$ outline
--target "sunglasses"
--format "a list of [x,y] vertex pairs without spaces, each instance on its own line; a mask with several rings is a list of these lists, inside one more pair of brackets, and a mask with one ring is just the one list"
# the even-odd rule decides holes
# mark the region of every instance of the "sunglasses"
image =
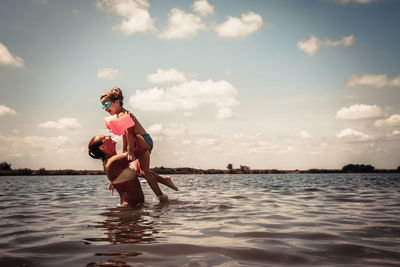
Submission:
[[[109,107],[111,104],[112,102],[113,104],[116,100],[112,101],[110,101],[103,104],[102,108],[104,111],[104,109]],[[121,103],[122,103],[122,100],[117,100]]]

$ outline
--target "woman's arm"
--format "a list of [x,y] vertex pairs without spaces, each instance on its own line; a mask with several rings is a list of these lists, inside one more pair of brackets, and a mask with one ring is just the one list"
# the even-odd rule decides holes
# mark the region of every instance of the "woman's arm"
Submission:
[[127,129],[126,136],[127,141],[128,145],[128,149],[127,158],[129,160],[134,160],[135,158],[134,151],[135,153],[136,145],[136,140],[134,132],[135,131],[134,127],[131,127]]
[[127,147],[128,149],[128,145],[126,136],[125,133],[122,137],[123,141],[123,150],[121,151],[126,152],[128,151]]
[[[112,183],[119,175],[125,168],[129,166],[129,162],[126,157],[127,153],[125,153],[127,152],[116,155],[115,155],[109,159],[108,159],[107,163],[104,167],[104,170],[110,182],[106,189],[108,189],[111,196],[113,196],[114,190],[115,189],[113,184]],[[122,205],[122,199],[120,195],[120,200]]]

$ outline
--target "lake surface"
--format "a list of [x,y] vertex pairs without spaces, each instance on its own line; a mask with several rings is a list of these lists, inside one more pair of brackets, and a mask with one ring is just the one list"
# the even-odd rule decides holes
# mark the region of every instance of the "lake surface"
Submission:
[[400,266],[400,174],[268,174],[264,175],[180,175],[171,177],[180,190],[176,192],[161,185],[162,190],[170,196],[169,204],[159,204],[146,182],[141,179],[146,201],[143,207],[135,209],[118,207],[119,199],[117,192],[112,198],[106,189],[108,182],[106,176],[54,176],[0,177],[0,266],[236,266],[344,266]]

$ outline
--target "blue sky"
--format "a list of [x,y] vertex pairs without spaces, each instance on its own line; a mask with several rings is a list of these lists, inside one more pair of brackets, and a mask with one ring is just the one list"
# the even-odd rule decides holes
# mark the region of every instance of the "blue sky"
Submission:
[[7,161],[14,167],[46,168],[99,169],[101,164],[87,156],[87,144],[91,137],[100,133],[106,134],[103,118],[107,115],[100,107],[99,98],[102,93],[116,85],[123,90],[126,108],[134,113],[152,136],[155,142],[151,166],[210,168],[225,168],[228,163],[256,168],[304,169],[313,168],[339,168],[348,163],[372,164],[379,168],[397,168],[400,164],[400,88],[399,19],[400,3],[394,0],[230,1],[195,0],[185,1],[118,0],[74,1],[40,0],[10,1],[0,2],[0,124],[0,161]]

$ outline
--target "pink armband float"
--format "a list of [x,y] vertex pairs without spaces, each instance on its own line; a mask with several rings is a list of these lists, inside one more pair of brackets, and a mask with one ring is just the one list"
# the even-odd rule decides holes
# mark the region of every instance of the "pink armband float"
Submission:
[[122,116],[118,118],[116,115],[110,116],[104,118],[105,123],[108,129],[112,131],[113,134],[118,135],[122,135],[129,128],[134,126],[135,124],[133,120],[128,113],[127,113]]

